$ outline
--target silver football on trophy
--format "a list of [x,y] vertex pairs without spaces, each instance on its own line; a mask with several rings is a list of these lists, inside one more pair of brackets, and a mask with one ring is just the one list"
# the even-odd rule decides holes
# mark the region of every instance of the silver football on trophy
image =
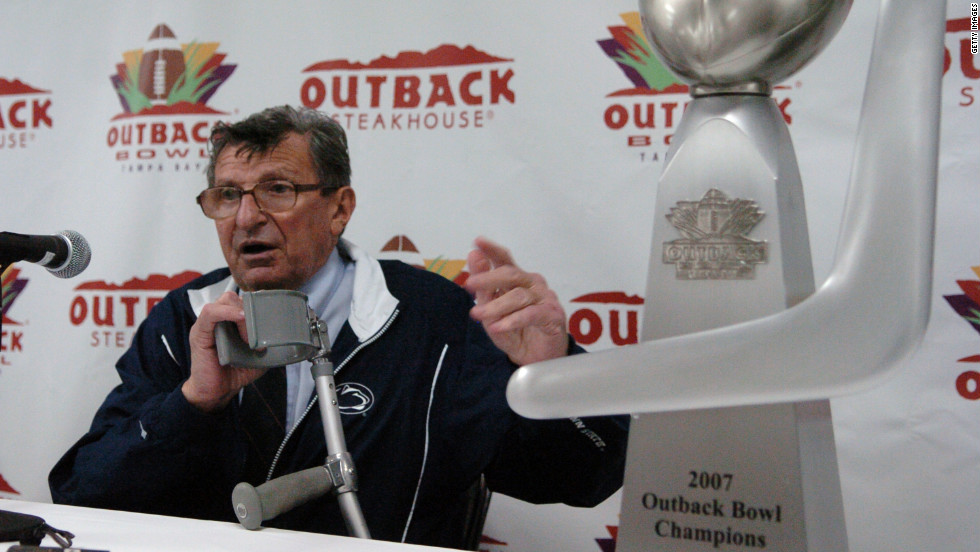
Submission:
[[640,12],[647,39],[665,65],[691,87],[694,95],[717,92],[768,92],[772,86],[791,75],[815,56],[839,30],[852,4],[852,0],[639,0]]

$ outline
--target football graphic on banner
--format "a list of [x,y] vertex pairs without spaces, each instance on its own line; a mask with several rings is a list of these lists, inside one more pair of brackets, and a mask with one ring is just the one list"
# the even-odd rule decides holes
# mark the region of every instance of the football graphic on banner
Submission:
[[139,90],[145,94],[153,104],[165,104],[169,94],[185,70],[184,54],[172,30],[166,24],[160,24],[155,27],[150,35],[140,63]]

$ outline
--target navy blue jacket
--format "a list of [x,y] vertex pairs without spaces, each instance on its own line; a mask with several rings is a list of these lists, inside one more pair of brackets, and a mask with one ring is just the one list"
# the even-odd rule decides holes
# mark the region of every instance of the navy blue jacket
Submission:
[[[503,393],[515,367],[468,315],[473,301],[466,291],[442,277],[396,261],[375,261],[358,252],[352,315],[331,347],[338,390],[348,383],[373,395],[373,404],[364,412],[342,415],[345,437],[359,475],[358,497],[373,538],[443,546],[458,546],[453,540],[465,491],[484,473],[491,490],[534,503],[562,502],[579,507],[599,504],[622,485],[628,421],[625,416],[541,421],[527,420],[510,411]],[[188,403],[179,389],[190,371],[189,330],[209,289],[214,297],[230,280],[228,270],[221,268],[169,293],[152,311],[136,333],[133,344],[116,365],[122,383],[112,391],[98,411],[88,433],[65,454],[48,477],[54,502],[196,518],[235,521],[230,496],[241,477],[246,449],[239,427],[237,400],[217,414],[204,414]],[[318,409],[313,406],[298,423],[275,470],[274,477],[323,464],[327,453]],[[347,533],[335,498],[326,495],[262,525],[343,535]],[[391,294],[378,292],[378,282]]]

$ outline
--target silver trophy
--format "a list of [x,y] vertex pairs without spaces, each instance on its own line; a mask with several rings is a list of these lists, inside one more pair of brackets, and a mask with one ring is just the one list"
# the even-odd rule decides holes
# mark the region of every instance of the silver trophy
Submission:
[[825,46],[844,22],[851,0],[640,0],[640,11],[647,37],[665,64],[690,85],[692,99],[673,138],[658,185],[641,344],[523,367],[511,378],[507,397],[517,413],[536,418],[632,413],[632,423],[617,550],[703,550],[705,545],[739,550],[844,551],[847,544],[828,397],[875,386],[914,350],[925,329],[929,313],[945,2],[882,2],[858,133],[854,165],[834,267],[828,280],[815,292],[800,177],[788,130],[770,94],[773,85],[799,69]]

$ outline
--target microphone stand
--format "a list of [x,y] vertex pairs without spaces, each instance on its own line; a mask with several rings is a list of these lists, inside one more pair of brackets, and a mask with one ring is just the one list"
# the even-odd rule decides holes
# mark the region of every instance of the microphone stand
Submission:
[[[319,347],[314,354],[297,360],[310,360],[327,449],[327,457],[324,465],[281,476],[256,487],[242,481],[233,489],[232,502],[236,516],[246,529],[258,529],[263,521],[271,519],[299,505],[331,492],[336,495],[349,535],[370,540],[370,534],[357,497],[357,476],[353,461],[347,447],[341,421],[334,379],[334,368],[328,357],[330,352],[327,325],[308,309],[310,342]],[[254,320],[254,312],[250,314],[252,302],[246,299],[246,320]],[[267,294],[271,292],[254,292]]]
[[[352,458],[347,448],[340,417],[339,408],[334,379],[334,367],[327,357],[330,349],[322,348],[313,359],[312,373],[318,397],[318,403],[328,452],[326,466],[333,484],[333,492],[337,497],[349,534],[358,538],[371,539],[356,493],[357,477]],[[326,324],[318,320],[317,327],[322,343],[327,343]]]

